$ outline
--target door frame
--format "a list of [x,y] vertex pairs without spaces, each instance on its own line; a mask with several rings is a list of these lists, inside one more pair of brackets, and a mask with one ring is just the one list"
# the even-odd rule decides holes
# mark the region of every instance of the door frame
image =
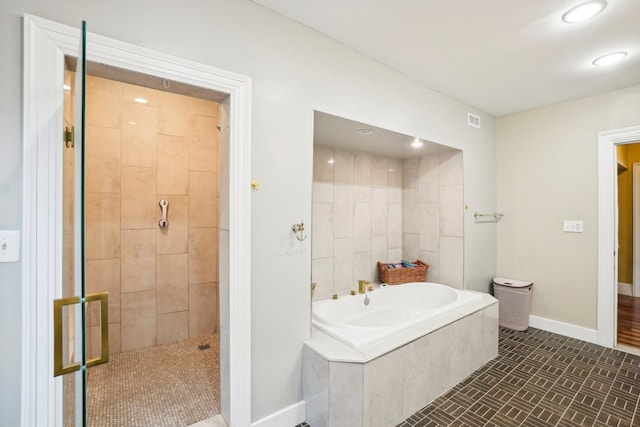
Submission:
[[632,213],[633,235],[633,239],[632,274],[632,297],[636,297],[640,296],[640,163],[634,163],[631,165],[632,179]]
[[[22,427],[43,426],[57,426],[61,408],[61,382],[53,378],[52,299],[59,297],[62,273],[61,212],[62,148],[64,55],[77,56],[80,34],[78,29],[31,15],[24,14],[23,104],[22,333],[22,396],[21,423]],[[94,34],[88,33],[87,60],[93,61],[215,90],[229,95],[230,111],[229,170],[229,260],[227,278],[221,274],[220,286],[229,286],[229,354],[234,356],[228,361],[229,379],[228,414],[223,413],[228,423],[238,426],[251,425],[251,324],[250,261],[251,85],[251,79],[241,75]]]
[[603,131],[598,134],[598,274],[597,299],[597,343],[607,347],[616,347],[617,317],[617,248],[618,240],[617,236],[618,228],[616,145],[628,144],[640,141],[640,126]]

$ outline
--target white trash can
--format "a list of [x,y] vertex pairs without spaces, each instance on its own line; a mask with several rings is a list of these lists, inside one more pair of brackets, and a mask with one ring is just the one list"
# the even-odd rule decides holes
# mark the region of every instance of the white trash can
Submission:
[[494,295],[499,301],[499,325],[511,329],[519,331],[527,330],[530,311],[531,301],[531,295],[533,283],[529,282],[500,277],[493,278],[493,291]]

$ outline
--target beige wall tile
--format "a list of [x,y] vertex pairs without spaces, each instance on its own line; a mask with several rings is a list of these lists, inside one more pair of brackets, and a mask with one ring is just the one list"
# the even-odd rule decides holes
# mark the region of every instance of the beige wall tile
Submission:
[[120,258],[120,194],[98,193],[86,193],[85,198],[85,260],[99,259]]
[[156,344],[157,331],[156,314],[156,290],[151,290],[147,291],[127,293],[122,295],[121,348],[122,351],[151,346]]
[[359,152],[356,152],[354,159],[354,185],[359,186],[368,187],[372,187],[372,172],[371,168],[372,164],[372,158],[371,154]]
[[194,118],[194,126],[191,131],[189,142],[189,170],[213,172],[218,172],[218,152],[219,132],[216,127],[217,125],[217,118],[196,115]]
[[[154,89],[144,87],[126,83],[122,83],[122,99],[125,104],[129,103],[130,104],[143,105],[155,107],[158,103],[158,95],[159,91]],[[141,98],[145,99],[148,103],[140,104],[134,100],[137,98]]]
[[158,131],[160,134],[185,137],[189,137],[190,131],[194,124],[194,117],[192,111],[193,109],[189,98],[184,96],[165,92],[159,92],[158,95]]
[[186,311],[162,314],[158,314],[157,323],[158,344],[168,343],[183,340],[189,337],[189,312]]
[[387,186],[402,189],[402,180],[403,176],[402,165],[402,161],[398,159],[387,158]]
[[418,189],[419,169],[420,159],[416,158],[410,158],[412,159],[407,159],[402,162],[402,185],[403,189]]
[[95,358],[100,357],[101,353],[101,341],[100,326],[87,326],[86,331],[87,357],[87,359],[91,359]]
[[191,112],[195,115],[199,115],[211,117],[216,118],[216,124],[220,115],[220,105],[214,102],[203,99],[197,98],[189,98],[189,105]]
[[86,124],[114,128],[119,128],[121,124],[122,106],[122,84],[118,82],[92,76],[87,76],[86,85]]
[[86,268],[85,272],[86,282],[86,293],[108,292],[108,307],[109,323],[115,323],[120,322],[120,297],[121,289],[120,282],[121,278],[120,269],[120,258],[115,259],[95,260],[86,261]]
[[388,173],[387,158],[383,157],[374,156],[372,159],[372,186],[377,187],[386,188],[388,183]]
[[439,167],[439,154],[433,154],[421,158],[419,168],[419,193],[420,201],[424,203],[439,203],[440,174]]
[[64,84],[70,86],[70,89],[64,91],[63,106],[63,117],[65,121],[65,124],[69,124],[73,123],[74,113],[73,105],[74,103],[73,101],[75,85],[75,72],[64,70]]
[[157,254],[165,254],[188,253],[188,197],[186,196],[159,194],[157,199],[166,199],[169,203],[167,217],[168,215],[169,226],[164,229],[157,228]]
[[110,323],[109,326],[109,354],[115,354],[121,352],[121,323]]
[[218,227],[217,201],[218,191],[218,179],[217,174],[205,172],[189,172],[189,228],[210,227]]
[[179,137],[164,135],[158,135],[158,155],[157,188],[159,193],[170,194],[178,194],[182,195],[187,194],[189,183],[189,163],[188,159],[189,147],[189,142],[188,138]]
[[[110,353],[183,339],[189,336],[213,332],[218,326],[218,206],[219,134],[216,128],[219,114],[219,104],[101,79],[93,79],[91,86],[94,94],[92,114],[93,129],[88,128],[89,136],[98,145],[88,148],[88,170],[98,172],[89,177],[89,188],[96,191],[87,193],[87,278],[92,289],[109,291]],[[161,230],[156,226],[160,216],[159,199],[169,199],[169,229]],[[97,330],[93,331],[91,349],[99,351]],[[143,105],[133,102],[134,97],[145,97],[149,102]],[[92,308],[92,325],[97,328],[97,310]]]
[[218,318],[218,283],[202,283],[200,284],[193,284],[189,286],[189,302],[190,312],[189,325],[189,336],[192,337],[214,332],[217,330]]
[[334,225],[334,203],[319,203],[314,201],[312,205],[312,217],[313,219],[311,227],[312,251],[312,259],[333,257]]
[[157,309],[159,314],[189,310],[188,291],[188,254],[163,255],[157,256]]
[[132,229],[155,228],[159,217],[159,210],[158,201],[156,195],[156,168],[150,168],[126,166],[122,168],[122,188],[121,192],[122,196],[121,216],[122,226],[123,229]]
[[334,253],[333,276],[334,291],[342,295],[348,293],[353,287],[356,279],[354,277],[354,259],[353,242],[351,238],[346,238],[344,239],[334,239]]
[[121,144],[121,137],[119,129],[106,128],[92,125],[87,125],[86,130],[85,171],[85,192],[120,193]]
[[353,185],[354,173],[354,153],[340,150],[334,150],[334,184]]
[[219,163],[218,180],[219,196],[218,201],[219,211],[218,209],[219,217],[219,227],[223,229],[229,230],[229,208],[230,192],[229,187],[230,179],[229,175],[230,171],[230,162],[229,158],[230,144],[230,131],[228,128],[221,131],[219,137]]
[[440,153],[440,185],[463,185],[464,178],[463,165],[463,151],[455,150]]
[[353,248],[354,252],[371,252],[372,225],[372,212],[371,203],[355,203],[353,217]]
[[154,228],[147,230],[122,230],[121,234],[122,244],[121,269],[121,289],[123,293],[154,289],[156,288],[156,243],[155,238],[156,236]]
[[348,238],[353,237],[354,225],[354,194],[352,185],[334,185],[334,207],[333,238]]
[[125,102],[123,103],[122,138],[122,165],[156,167],[156,151],[157,125],[158,115],[157,108],[151,106]]
[[313,169],[313,182],[328,182],[332,184],[334,183],[334,152],[333,148],[321,146],[314,146],[314,151],[313,156],[314,160]]
[[454,185],[450,186],[441,186],[440,189],[440,236],[446,236],[464,237],[464,224],[463,189],[462,185]]
[[189,283],[193,284],[209,282],[216,282],[218,273],[217,269],[218,263],[218,234],[217,229],[212,228],[189,229]]

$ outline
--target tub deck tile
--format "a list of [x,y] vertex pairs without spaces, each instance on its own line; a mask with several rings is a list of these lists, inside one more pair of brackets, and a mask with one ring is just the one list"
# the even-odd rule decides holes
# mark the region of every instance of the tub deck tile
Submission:
[[[515,331],[500,327],[499,340],[499,355],[432,402],[400,423],[398,427],[450,426],[497,427],[585,426],[594,427],[619,426],[640,426],[640,357],[621,351],[602,347],[571,338],[531,328],[526,331]],[[304,423],[297,427],[313,427]]]

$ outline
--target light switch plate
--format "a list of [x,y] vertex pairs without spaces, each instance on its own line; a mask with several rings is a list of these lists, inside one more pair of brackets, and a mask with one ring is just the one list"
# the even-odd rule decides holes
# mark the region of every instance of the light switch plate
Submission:
[[16,230],[0,230],[0,262],[15,262],[19,261],[20,255],[20,231]]

